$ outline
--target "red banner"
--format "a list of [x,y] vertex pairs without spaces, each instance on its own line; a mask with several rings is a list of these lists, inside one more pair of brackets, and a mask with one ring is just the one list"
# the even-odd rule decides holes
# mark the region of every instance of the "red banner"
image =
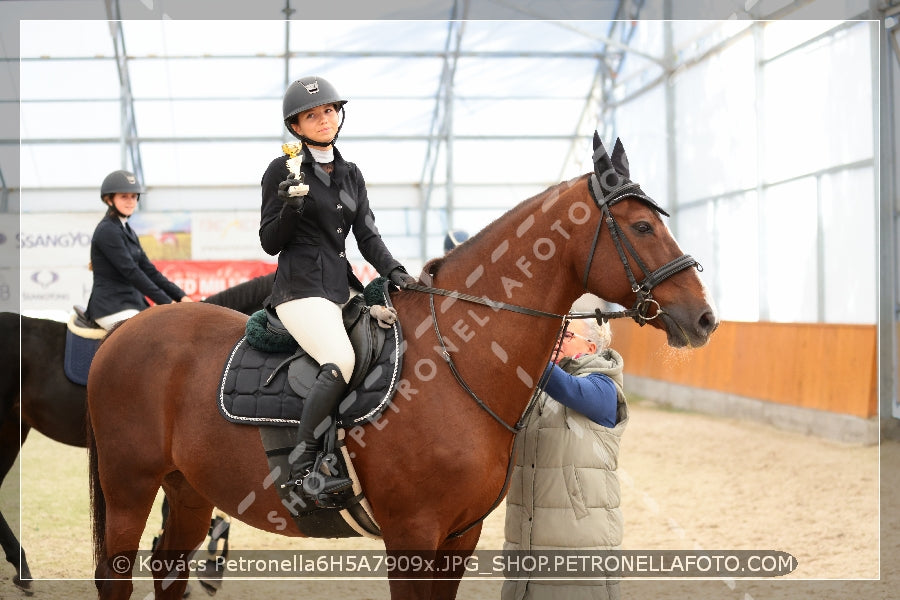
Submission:
[[[160,272],[184,290],[193,300],[197,301],[228,288],[259,276],[273,272],[276,268],[276,264],[263,261],[221,261],[157,260],[152,262]],[[354,272],[364,286],[379,274],[367,263],[351,263]]]
[[178,261],[156,260],[154,264],[158,270],[170,280],[183,289],[193,300],[200,300],[225,289],[259,276],[274,272],[276,264],[263,261]]

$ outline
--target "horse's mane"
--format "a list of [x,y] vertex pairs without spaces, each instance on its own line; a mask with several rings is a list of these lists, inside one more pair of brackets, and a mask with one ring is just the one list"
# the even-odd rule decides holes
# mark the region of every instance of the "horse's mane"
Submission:
[[[465,250],[472,245],[476,245],[480,239],[491,235],[494,230],[502,226],[505,221],[518,219],[520,213],[529,210],[532,203],[542,203],[546,197],[557,191],[563,186],[572,187],[572,183],[590,175],[585,174],[579,177],[552,185],[543,191],[522,201],[507,212],[490,223],[462,244],[460,248],[456,248],[441,257],[429,260],[423,267],[423,272],[433,275],[437,274],[438,270],[446,263],[451,263],[455,260],[464,258]],[[460,254],[460,249],[464,251]]]

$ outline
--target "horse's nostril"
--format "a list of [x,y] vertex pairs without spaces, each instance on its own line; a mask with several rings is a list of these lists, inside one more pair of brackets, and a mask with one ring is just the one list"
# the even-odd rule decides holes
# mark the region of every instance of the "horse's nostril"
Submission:
[[710,311],[706,311],[701,316],[698,322],[700,330],[708,335],[712,333],[717,328],[718,324],[714,314]]

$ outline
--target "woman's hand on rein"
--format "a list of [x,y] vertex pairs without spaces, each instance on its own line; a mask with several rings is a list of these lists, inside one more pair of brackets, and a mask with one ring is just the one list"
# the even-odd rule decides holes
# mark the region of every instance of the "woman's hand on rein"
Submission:
[[390,281],[399,288],[402,289],[406,288],[410,284],[415,284],[417,280],[400,267],[399,267],[392,270],[389,275]]

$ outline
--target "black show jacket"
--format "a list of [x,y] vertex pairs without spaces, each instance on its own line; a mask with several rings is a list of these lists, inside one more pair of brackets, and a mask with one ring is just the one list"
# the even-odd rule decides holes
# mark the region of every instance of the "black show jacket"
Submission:
[[394,269],[402,266],[390,253],[377,230],[369,204],[364,178],[356,165],[343,159],[335,147],[334,152],[334,169],[330,175],[314,162],[308,150],[304,147],[305,158],[302,167],[309,190],[301,214],[277,197],[278,185],[289,177],[286,154],[274,159],[267,168],[261,180],[262,194],[260,237],[262,247],[269,255],[278,255],[278,263],[272,293],[267,302],[272,308],[295,298],[324,297],[338,304],[348,301],[350,285],[362,293],[364,287],[353,273],[346,255],[346,239],[352,228],[360,253],[381,275],[386,276]]

